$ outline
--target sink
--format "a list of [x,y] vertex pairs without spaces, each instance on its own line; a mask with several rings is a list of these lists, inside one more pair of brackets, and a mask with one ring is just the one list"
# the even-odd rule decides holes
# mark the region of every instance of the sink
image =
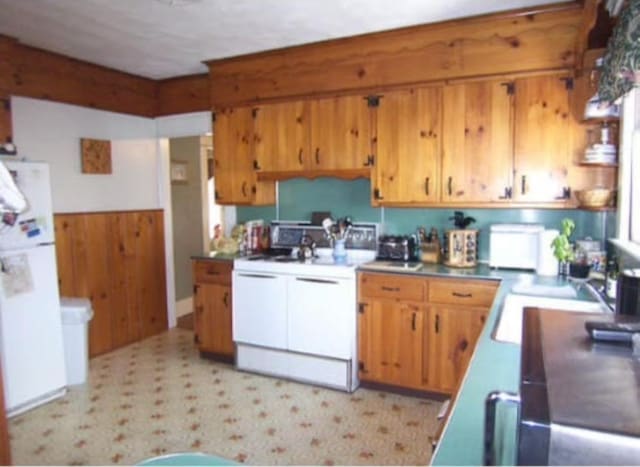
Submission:
[[526,295],[508,294],[505,298],[499,318],[492,337],[495,341],[514,343],[520,345],[522,334],[523,309],[526,307],[535,307],[562,310],[569,312],[577,312],[600,313],[605,311],[600,303],[587,301]]

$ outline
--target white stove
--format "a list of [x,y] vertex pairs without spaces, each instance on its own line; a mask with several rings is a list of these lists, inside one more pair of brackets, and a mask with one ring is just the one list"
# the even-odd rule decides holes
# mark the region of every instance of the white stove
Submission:
[[321,227],[298,223],[273,225],[274,248],[291,247],[290,255],[255,255],[235,260],[233,275],[233,338],[236,344],[236,365],[240,369],[322,385],[351,392],[357,388],[356,293],[356,267],[374,259],[376,252],[377,224],[355,224],[347,241],[347,256],[345,260],[334,260],[331,248],[323,247],[317,249],[315,258],[304,261],[297,260],[295,248],[303,235],[310,235],[320,245],[329,245]]

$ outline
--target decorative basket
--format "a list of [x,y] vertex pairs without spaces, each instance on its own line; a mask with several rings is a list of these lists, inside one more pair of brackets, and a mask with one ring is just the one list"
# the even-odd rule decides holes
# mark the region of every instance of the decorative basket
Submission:
[[614,191],[609,189],[601,188],[576,191],[575,194],[580,206],[590,208],[601,208],[609,205],[613,197]]

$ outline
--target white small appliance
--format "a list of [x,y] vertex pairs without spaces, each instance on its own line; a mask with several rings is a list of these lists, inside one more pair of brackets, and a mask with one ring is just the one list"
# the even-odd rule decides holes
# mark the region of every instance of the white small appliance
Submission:
[[493,224],[490,228],[490,247],[489,266],[495,268],[502,268],[535,270],[538,263],[539,239],[539,234],[545,230],[543,224],[530,224],[522,223],[520,224]]
[[63,340],[54,238],[54,231],[49,171],[47,163],[31,162],[20,162],[14,160],[4,162],[17,186],[26,199],[27,207],[22,213],[11,209],[3,209],[0,225],[0,347],[5,404],[8,416],[12,416],[64,394],[66,390],[66,379]]

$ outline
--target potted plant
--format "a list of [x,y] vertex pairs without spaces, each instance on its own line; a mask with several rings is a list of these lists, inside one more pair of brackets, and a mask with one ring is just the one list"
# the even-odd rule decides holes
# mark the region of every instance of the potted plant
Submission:
[[575,228],[575,222],[571,219],[566,218],[561,221],[561,226],[560,233],[554,239],[551,244],[554,255],[559,262],[561,274],[566,275],[567,271],[570,277],[579,278],[584,278],[588,277],[590,270],[586,255],[582,252],[576,252],[570,241],[570,237]]

